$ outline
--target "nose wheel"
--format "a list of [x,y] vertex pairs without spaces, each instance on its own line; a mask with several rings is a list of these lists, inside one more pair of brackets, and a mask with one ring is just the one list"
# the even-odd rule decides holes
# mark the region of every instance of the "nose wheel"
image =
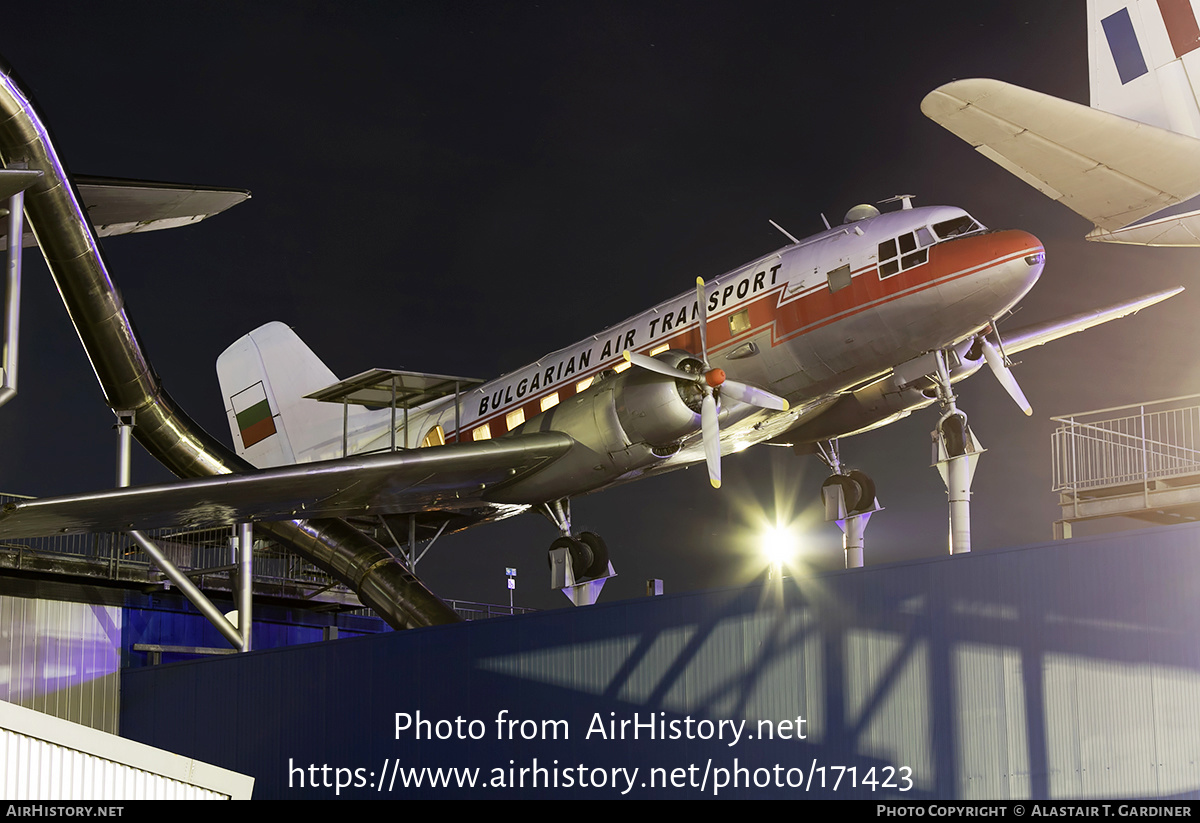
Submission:
[[[937,372],[934,376],[938,399],[942,412],[936,427],[931,433],[933,448],[933,462],[947,488],[949,507],[949,550],[951,554],[969,553],[971,548],[970,507],[971,487],[978,459],[984,450],[968,425],[966,416],[957,406],[943,352],[937,353]],[[1029,404],[1023,403],[1023,409],[1027,409]]]

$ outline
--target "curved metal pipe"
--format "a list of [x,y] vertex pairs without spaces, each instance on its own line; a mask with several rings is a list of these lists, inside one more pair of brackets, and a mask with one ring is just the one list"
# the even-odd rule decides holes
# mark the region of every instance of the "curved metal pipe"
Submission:
[[[116,412],[135,414],[135,437],[151,454],[179,477],[200,477],[253,469],[198,425],[165,393],[145,354],[71,179],[53,146],[48,129],[12,69],[0,59],[0,158],[7,167],[18,165],[43,171],[43,177],[26,192],[25,213],[110,407]],[[358,592],[359,598],[397,629],[458,621],[459,617],[377,543],[342,520],[298,521],[256,524],[256,528],[298,552]]]

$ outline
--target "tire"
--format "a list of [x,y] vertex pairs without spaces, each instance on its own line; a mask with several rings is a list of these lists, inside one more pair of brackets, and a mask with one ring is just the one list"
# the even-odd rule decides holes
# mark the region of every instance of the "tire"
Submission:
[[846,475],[835,474],[828,477],[822,484],[823,489],[836,485],[842,488],[844,501],[847,513],[854,511],[859,504],[862,494],[862,490],[858,483],[851,477]]
[[593,580],[604,575],[608,572],[609,553],[605,542],[597,533],[585,531],[579,534],[577,539],[588,547],[592,556],[592,561],[583,576]]
[[871,508],[875,502],[876,488],[873,480],[864,473],[858,470],[853,470],[848,473],[848,478],[856,483],[861,491],[861,495],[858,503],[854,506],[853,511],[860,512]]
[[966,453],[966,430],[965,418],[958,414],[954,414],[944,420],[941,425],[941,431],[943,436],[948,457],[957,457]]
[[591,547],[578,538],[570,537],[559,537],[550,545],[550,552],[564,548],[568,550],[572,563],[572,570],[577,580],[586,576],[586,570],[591,567],[594,559]]

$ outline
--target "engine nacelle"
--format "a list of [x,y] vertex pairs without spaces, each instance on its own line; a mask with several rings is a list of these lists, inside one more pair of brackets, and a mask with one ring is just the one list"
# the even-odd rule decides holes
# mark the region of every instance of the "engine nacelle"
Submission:
[[[589,389],[526,421],[517,431],[525,432],[556,431],[568,434],[577,442],[568,453],[540,471],[516,483],[499,487],[485,497],[497,503],[536,503],[583,494],[663,458],[675,443],[701,429],[699,410],[703,394],[697,385],[633,367],[620,374],[604,373]],[[660,356],[666,363],[698,373],[704,366],[685,352],[672,351]]]
[[[643,443],[658,447],[666,447],[699,430],[701,426],[700,410],[703,397],[702,391],[696,384],[670,378],[634,366],[619,376],[614,393],[617,418],[629,443]],[[702,362],[681,351],[673,350],[659,355],[657,359],[689,373],[699,375],[704,371]]]

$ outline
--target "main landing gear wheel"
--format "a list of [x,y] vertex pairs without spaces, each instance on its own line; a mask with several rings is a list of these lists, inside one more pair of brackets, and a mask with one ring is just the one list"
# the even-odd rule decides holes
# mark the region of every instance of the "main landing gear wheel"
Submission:
[[858,470],[851,470],[846,477],[852,481],[859,487],[861,494],[858,503],[853,509],[855,511],[864,511],[870,509],[874,506],[876,499],[876,487],[874,481],[864,473]]
[[606,543],[597,533],[586,531],[573,536],[570,515],[570,500],[565,498],[548,502],[536,509],[555,525],[560,535],[550,546],[548,556],[551,588],[560,590],[577,606],[594,604],[607,580],[616,574],[612,568]]
[[556,550],[567,549],[574,569],[578,569],[580,576],[583,576],[583,570],[590,567],[593,560],[593,555],[590,547],[577,537],[564,536],[556,539],[549,548],[548,562],[553,565],[552,555]]
[[559,549],[567,549],[570,555],[573,569],[579,580],[593,579],[603,575],[608,571],[609,553],[605,542],[597,533],[586,531],[577,536],[557,538],[550,546],[547,562],[553,567],[553,552]]
[[857,513],[871,509],[875,502],[876,491],[874,481],[868,476],[857,470],[853,470],[846,474],[835,474],[828,477],[822,484],[823,489],[835,486],[841,487],[846,513]]
[[608,571],[609,553],[605,542],[597,533],[585,531],[579,534],[577,539],[588,547],[590,551],[592,560],[584,572],[584,578],[596,578],[602,576]]

